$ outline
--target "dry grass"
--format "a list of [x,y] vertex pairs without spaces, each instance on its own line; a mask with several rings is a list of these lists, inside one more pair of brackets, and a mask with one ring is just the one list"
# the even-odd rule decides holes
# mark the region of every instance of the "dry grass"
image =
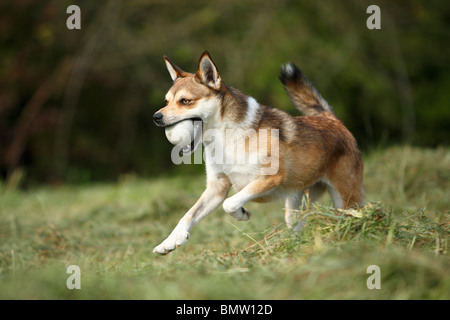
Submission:
[[[449,149],[424,150],[405,147],[390,149],[370,155],[366,160],[366,191],[369,204],[357,211],[341,212],[330,208],[328,200],[312,206],[305,201],[306,209],[299,213],[297,231],[286,229],[283,223],[283,209],[281,204],[249,204],[253,216],[249,222],[237,222],[218,209],[193,229],[188,244],[167,256],[155,256],[151,251],[171,230],[181,216],[198,197],[204,185],[204,176],[163,178],[149,181],[128,177],[115,184],[52,188],[45,187],[24,192],[2,187],[0,198],[0,298],[25,299],[317,299],[449,299],[450,287],[448,245],[449,222],[448,167]],[[66,267],[72,264],[79,265],[81,270],[81,290],[69,290],[66,286]],[[370,290],[366,287],[367,267],[375,264],[381,268],[381,290]]]

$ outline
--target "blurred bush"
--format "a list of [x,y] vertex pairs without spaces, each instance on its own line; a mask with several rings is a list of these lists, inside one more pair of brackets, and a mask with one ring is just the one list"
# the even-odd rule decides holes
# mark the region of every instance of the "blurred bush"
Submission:
[[[175,168],[170,159],[171,146],[165,138],[163,130],[153,125],[151,116],[163,103],[165,93],[172,83],[161,58],[166,55],[187,71],[195,72],[199,55],[207,48],[212,55],[225,82],[253,96],[260,102],[296,113],[277,78],[281,64],[290,61],[299,65],[333,107],[338,115],[354,134],[363,149],[398,143],[411,143],[422,146],[448,145],[450,116],[448,105],[450,99],[449,34],[450,8],[443,0],[424,3],[420,1],[277,1],[148,1],[140,0],[118,1],[75,1],[81,9],[81,30],[68,30],[66,25],[68,1],[5,0],[0,3],[0,164],[3,178],[12,177],[18,169],[28,182],[84,182],[113,179],[122,173],[133,172],[148,176],[170,171]],[[381,30],[368,30],[366,7],[375,3],[381,7]],[[183,166],[188,170],[203,170],[198,166]]]

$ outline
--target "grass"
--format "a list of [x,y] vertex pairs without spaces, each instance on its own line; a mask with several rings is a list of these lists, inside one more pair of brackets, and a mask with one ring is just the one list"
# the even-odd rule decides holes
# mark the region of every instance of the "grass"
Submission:
[[[252,220],[240,223],[218,209],[193,229],[187,244],[166,256],[152,254],[152,249],[166,237],[186,210],[195,202],[205,185],[203,176],[182,176],[145,180],[132,176],[123,177],[116,184],[95,184],[83,186],[43,187],[27,191],[0,187],[0,299],[450,299],[449,258],[448,254],[450,149],[420,149],[408,147],[396,147],[371,153],[365,160],[365,178],[367,205],[359,210],[345,213],[332,209],[328,199],[314,206],[305,202],[306,209],[298,214],[299,224],[296,233],[283,225],[283,204],[249,204],[248,209],[252,211]],[[70,290],[66,287],[67,267],[73,264],[81,268],[81,290]],[[369,290],[365,282],[370,275],[366,271],[369,265],[379,265],[381,272],[381,290]]]

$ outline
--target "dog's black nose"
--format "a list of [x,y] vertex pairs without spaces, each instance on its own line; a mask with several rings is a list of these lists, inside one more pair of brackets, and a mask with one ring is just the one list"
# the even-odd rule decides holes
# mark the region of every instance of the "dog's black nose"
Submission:
[[160,112],[156,112],[153,116],[153,120],[156,125],[158,125],[162,124],[163,120],[162,122],[163,114]]

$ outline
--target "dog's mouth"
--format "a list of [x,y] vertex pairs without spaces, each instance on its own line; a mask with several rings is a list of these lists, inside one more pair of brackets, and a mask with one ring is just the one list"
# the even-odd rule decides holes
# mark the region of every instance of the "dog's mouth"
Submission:
[[200,144],[202,140],[202,131],[203,123],[201,119],[199,118],[194,118],[190,120],[192,120],[194,125],[194,137],[190,144],[187,145],[181,148],[181,152],[185,155],[189,155],[195,151]]

